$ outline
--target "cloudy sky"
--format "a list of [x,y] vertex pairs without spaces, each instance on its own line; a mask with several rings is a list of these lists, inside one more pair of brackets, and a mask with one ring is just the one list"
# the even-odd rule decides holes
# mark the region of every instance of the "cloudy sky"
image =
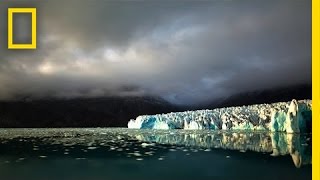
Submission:
[[[24,96],[35,98],[56,97],[88,97],[112,95],[157,95],[175,103],[195,103],[210,99],[227,96],[235,93],[311,82],[311,0],[280,0],[270,1],[248,0],[239,1],[225,0],[191,1],[181,0],[163,1],[157,0],[125,1],[91,0],[66,0],[26,1],[0,0],[0,100],[6,100]],[[7,50],[7,7],[37,7],[38,39],[38,48],[34,50]],[[28,31],[17,31],[17,36],[27,34]],[[28,24],[20,20],[22,24]]]

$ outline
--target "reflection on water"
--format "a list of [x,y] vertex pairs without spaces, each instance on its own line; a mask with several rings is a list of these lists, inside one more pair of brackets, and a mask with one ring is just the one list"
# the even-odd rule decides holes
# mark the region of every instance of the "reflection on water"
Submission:
[[281,156],[290,154],[295,165],[298,168],[304,165],[311,164],[311,136],[306,135],[281,133],[251,132],[212,132],[208,131],[204,132],[200,131],[183,131],[178,133],[158,132],[147,131],[145,132],[140,132],[135,137],[141,141],[154,142],[162,144],[180,145],[207,148],[219,148],[233,150],[237,150],[244,152],[248,150],[257,152],[268,153],[272,153],[271,156]]
[[[311,135],[257,132],[253,133],[233,132],[196,131],[186,130],[140,130],[117,128],[98,128],[96,129],[0,129],[0,176],[4,179],[20,179],[27,175],[32,179],[42,179],[50,174],[51,179],[71,178],[84,179],[126,179],[130,178],[145,179],[162,179],[166,178],[177,179],[192,179],[196,178],[207,179],[214,177],[226,178],[239,177],[255,179],[263,173],[265,178],[272,178],[311,179]],[[47,173],[42,174],[32,171],[32,169],[41,169]],[[19,170],[26,173],[29,168],[29,174],[15,173]],[[57,173],[65,171],[69,169],[67,174]],[[202,173],[194,173],[195,168]],[[265,172],[275,172],[270,174]]]
[[295,134],[289,134],[278,133],[274,134],[271,134],[272,145],[273,151],[272,155],[274,156],[290,154],[294,163],[297,168],[301,167],[303,165],[311,164],[311,153],[312,155],[311,146],[311,138],[309,137],[305,137]]

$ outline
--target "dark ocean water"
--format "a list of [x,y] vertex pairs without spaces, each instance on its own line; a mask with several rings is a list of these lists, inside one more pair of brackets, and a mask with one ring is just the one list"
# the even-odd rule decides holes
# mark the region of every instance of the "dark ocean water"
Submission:
[[70,129],[0,129],[0,179],[7,180],[20,180],[24,179],[43,180],[60,179],[95,180],[140,179],[138,180],[177,179],[268,179],[296,179],[306,180],[311,179],[311,135],[295,135],[291,134],[258,132],[253,133],[243,132],[228,132],[169,130],[136,130],[121,128],[97,128],[87,129],[83,128],[75,129]]

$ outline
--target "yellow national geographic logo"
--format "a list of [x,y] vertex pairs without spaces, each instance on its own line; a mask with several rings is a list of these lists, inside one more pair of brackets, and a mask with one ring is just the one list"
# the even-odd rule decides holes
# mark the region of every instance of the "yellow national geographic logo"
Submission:
[[[36,8],[8,8],[8,49],[36,49],[37,47],[37,36],[36,29],[37,31],[36,18]],[[31,44],[14,44],[13,41],[13,14],[15,13],[31,13],[32,21],[32,32],[31,30],[32,39],[31,37],[32,41]]]

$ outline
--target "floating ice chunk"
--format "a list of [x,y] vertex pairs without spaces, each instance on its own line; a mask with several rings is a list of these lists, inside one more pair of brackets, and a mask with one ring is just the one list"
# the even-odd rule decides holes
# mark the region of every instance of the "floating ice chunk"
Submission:
[[156,144],[152,143],[143,143],[140,145],[144,148],[150,146],[154,146]]

